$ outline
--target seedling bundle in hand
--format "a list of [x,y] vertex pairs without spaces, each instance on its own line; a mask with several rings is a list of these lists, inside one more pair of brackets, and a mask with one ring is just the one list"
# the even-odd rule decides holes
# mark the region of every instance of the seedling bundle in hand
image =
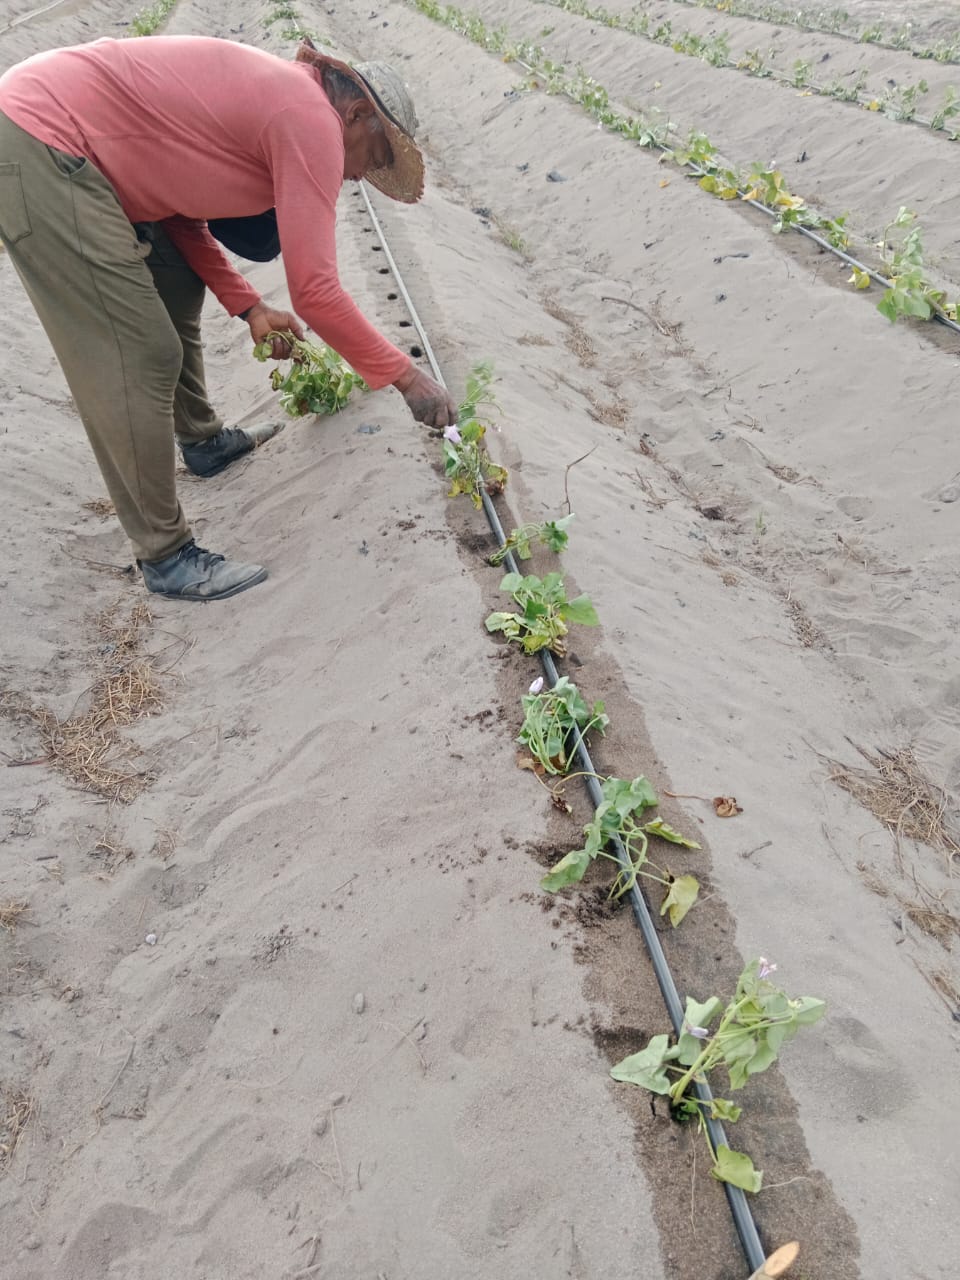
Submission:
[[253,348],[255,357],[262,362],[272,358],[273,342],[279,337],[291,347],[291,367],[285,374],[279,367],[272,371],[270,381],[274,390],[280,391],[280,405],[290,416],[321,415],[338,412],[345,406],[355,388],[367,390],[366,384],[337,353],[324,343],[313,343],[296,338],[293,334],[272,332]]
[[[654,1036],[643,1050],[627,1057],[611,1069],[613,1078],[670,1098],[675,1115],[696,1119],[711,1148],[714,1177],[752,1192],[761,1190],[762,1176],[748,1156],[721,1145],[714,1152],[704,1117],[704,1107],[709,1107],[711,1118],[732,1123],[738,1119],[742,1109],[726,1099],[715,1098],[707,1105],[688,1092],[693,1081],[704,1081],[708,1072],[722,1065],[727,1071],[731,1091],[743,1088],[750,1076],[766,1070],[777,1059],[781,1046],[795,1035],[801,1026],[815,1024],[825,1013],[825,1001],[812,997],[790,998],[769,979],[776,968],[761,957],[750,962],[739,976],[736,992],[725,1008],[717,996],[701,1003],[688,996],[681,1034],[672,1047],[666,1034]],[[715,1031],[708,1030],[723,1009]]]

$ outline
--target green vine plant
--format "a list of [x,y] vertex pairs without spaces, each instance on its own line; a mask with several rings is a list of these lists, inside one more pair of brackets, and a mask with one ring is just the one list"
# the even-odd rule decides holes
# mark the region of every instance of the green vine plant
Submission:
[[[610,891],[610,898],[618,898],[631,890],[640,876],[660,884],[666,891],[660,906],[660,916],[667,915],[673,927],[677,927],[695,902],[699,891],[699,883],[693,875],[674,876],[670,871],[651,862],[648,855],[651,837],[690,849],[699,849],[700,845],[675,830],[660,818],[643,820],[646,810],[658,806],[659,800],[649,781],[642,776],[630,780],[610,777],[603,778],[601,785],[603,799],[590,822],[584,827],[584,845],[569,852],[539,882],[544,891],[555,892],[580,882],[591,864],[599,858],[614,862],[617,866],[617,874]],[[616,837],[626,854],[628,866],[623,866],[616,854],[609,852],[608,847]]]
[[783,1045],[795,1036],[800,1027],[814,1024],[826,1013],[825,1001],[814,997],[790,998],[769,979],[778,967],[761,957],[748,963],[739,977],[734,995],[724,1007],[721,998],[711,997],[702,1003],[688,996],[681,1033],[672,1046],[666,1033],[653,1036],[644,1049],[623,1059],[611,1069],[612,1078],[669,1098],[673,1116],[680,1120],[695,1120],[706,1139],[713,1159],[712,1176],[754,1193],[761,1189],[763,1173],[755,1168],[750,1157],[721,1144],[714,1150],[705,1121],[708,1109],[711,1118],[735,1124],[742,1109],[726,1098],[715,1097],[709,1104],[700,1101],[690,1090],[694,1081],[705,1082],[711,1072],[722,1066],[726,1071],[731,1092],[744,1088],[751,1076],[767,1070],[777,1059]]
[[446,428],[443,433],[444,472],[451,485],[449,497],[468,494],[476,508],[482,507],[482,491],[493,497],[503,492],[508,479],[507,469],[493,462],[484,443],[486,425],[478,416],[482,407],[497,407],[490,390],[493,377],[492,365],[487,361],[474,366],[467,380],[465,397],[459,406],[457,424]]
[[539,523],[528,523],[513,529],[502,546],[488,557],[488,561],[492,566],[500,565],[509,553],[514,553],[519,560],[526,561],[531,559],[533,542],[538,542],[553,552],[558,554],[565,550],[569,540],[567,529],[574,518],[574,513],[558,519]]
[[485,621],[487,632],[502,632],[507,638],[518,643],[525,653],[532,654],[547,649],[559,657],[565,656],[569,623],[590,626],[599,626],[599,619],[589,597],[584,594],[568,601],[562,575],[554,571],[543,578],[515,573],[505,575],[500,584],[500,591],[509,592],[520,607],[520,612],[492,612]]
[[296,338],[291,332],[272,332],[254,347],[254,356],[262,362],[272,359],[273,339],[280,338],[291,347],[291,365],[287,372],[275,367],[270,376],[271,387],[280,393],[280,406],[293,418],[310,414],[331,414],[343,409],[355,389],[367,390],[366,384],[337,353],[324,343],[314,343]]
[[522,699],[524,718],[517,741],[529,751],[535,770],[555,776],[565,774],[568,770],[580,741],[591,731],[604,732],[609,723],[602,701],[595,701],[591,709],[585,701],[577,686],[565,676],[560,676],[552,689],[544,690],[542,676],[533,682],[528,693]]

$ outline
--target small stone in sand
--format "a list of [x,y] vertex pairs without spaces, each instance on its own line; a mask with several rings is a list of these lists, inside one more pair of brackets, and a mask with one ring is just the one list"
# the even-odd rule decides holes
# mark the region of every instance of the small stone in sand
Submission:
[[357,993],[353,998],[353,1008],[355,1013],[362,1014],[365,1008],[365,998],[363,993]]

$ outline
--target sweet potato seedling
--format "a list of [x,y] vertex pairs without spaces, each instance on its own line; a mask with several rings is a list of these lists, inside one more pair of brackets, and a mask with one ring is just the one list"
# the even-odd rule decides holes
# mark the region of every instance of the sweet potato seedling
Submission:
[[508,470],[492,461],[485,445],[486,425],[478,415],[481,407],[497,407],[490,390],[493,376],[492,366],[488,361],[475,365],[468,377],[465,396],[459,407],[457,425],[447,428],[443,435],[444,472],[451,485],[449,492],[450,498],[467,493],[477,508],[481,507],[483,490],[492,496],[503,492],[508,478]]
[[[769,979],[777,966],[760,957],[748,963],[739,977],[734,995],[725,1006],[717,996],[700,1002],[688,996],[681,1033],[672,1047],[668,1034],[654,1035],[644,1049],[625,1058],[611,1069],[613,1078],[670,1098],[672,1113],[676,1119],[695,1119],[707,1140],[713,1161],[712,1176],[752,1192],[760,1191],[763,1173],[755,1169],[748,1156],[721,1145],[714,1150],[705,1121],[707,1108],[712,1119],[735,1123],[742,1109],[727,1099],[717,1098],[705,1105],[690,1090],[694,1081],[705,1082],[710,1071],[723,1065],[732,1091],[743,1088],[751,1076],[764,1071],[776,1061],[781,1047],[803,1027],[817,1022],[827,1010],[824,1001],[810,996],[791,999]],[[712,1033],[710,1027],[720,1014],[719,1021]]]
[[569,538],[567,528],[574,518],[574,512],[560,519],[545,522],[524,524],[512,530],[502,547],[490,555],[489,564],[500,565],[511,551],[521,561],[530,560],[532,553],[532,545],[536,541],[558,554],[566,548]]
[[561,573],[553,572],[541,579],[533,575],[524,576],[518,573],[509,573],[501,580],[500,589],[511,593],[521,608],[521,612],[494,612],[489,615],[485,624],[489,632],[501,631],[509,640],[515,640],[528,655],[547,649],[562,658],[567,653],[564,638],[568,633],[568,623],[590,626],[600,625],[593,604],[585,594],[568,601]]
[[[639,821],[646,810],[658,806],[659,800],[648,780],[642,776],[630,780],[608,777],[602,780],[603,799],[590,823],[584,828],[585,840],[583,847],[571,851],[562,858],[541,881],[541,888],[554,892],[581,881],[591,863],[600,857],[618,863],[618,872],[609,896],[617,898],[630,891],[639,876],[658,882],[667,890],[660,907],[660,915],[667,914],[674,928],[680,923],[695,901],[699,891],[699,882],[691,875],[673,876],[671,872],[649,861],[648,855],[650,836],[690,849],[699,849],[700,845],[676,831],[660,818]],[[629,867],[622,866],[615,855],[606,848],[615,837],[619,839],[629,861]]]
[[565,676],[561,676],[551,690],[523,695],[524,720],[517,741],[529,750],[534,759],[546,773],[553,775],[566,774],[581,739],[593,730],[603,733],[609,723],[602,701],[596,701],[590,709],[576,685]]

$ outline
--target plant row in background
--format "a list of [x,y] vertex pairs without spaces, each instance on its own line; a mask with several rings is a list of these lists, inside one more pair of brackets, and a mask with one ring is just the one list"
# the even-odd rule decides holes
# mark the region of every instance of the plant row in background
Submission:
[[835,35],[855,41],[908,52],[916,58],[944,63],[960,63],[960,33],[938,40],[933,44],[915,44],[915,27],[910,21],[891,29],[875,23],[860,27],[847,11],[841,8],[811,9],[756,3],[752,0],[674,0],[674,3],[762,21],[770,24],[791,26],[801,30]]
[[881,113],[891,120],[916,123],[936,131],[944,131],[951,142],[959,139],[960,134],[947,128],[947,123],[960,114],[960,96],[954,86],[949,86],[940,105],[929,119],[917,115],[920,98],[928,94],[929,87],[924,79],[912,85],[888,83],[880,97],[864,92],[868,72],[862,70],[854,81],[841,76],[828,83],[818,84],[811,79],[811,63],[797,58],[789,74],[771,66],[759,48],[747,49],[739,56],[732,56],[727,33],[705,37],[690,31],[676,31],[669,19],[658,21],[638,7],[624,14],[591,5],[587,0],[536,0],[541,3],[610,28],[643,38],[669,48],[676,53],[695,57],[715,67],[738,70],[757,78],[767,78],[809,94],[824,96],[859,105],[868,111]]
[[129,25],[128,35],[134,37],[143,37],[152,35],[163,23],[169,16],[178,0],[157,0],[154,4],[139,10],[132,19]]
[[[676,127],[658,111],[625,115],[612,106],[608,90],[581,70],[572,75],[564,65],[550,60],[542,46],[526,40],[511,42],[504,27],[489,29],[480,17],[435,0],[408,0],[419,12],[486,49],[527,68],[536,79],[526,87],[542,87],[547,93],[562,94],[579,104],[604,128],[646,148],[654,149],[698,179],[699,187],[722,200],[750,200],[763,207],[772,217],[775,234],[789,228],[815,232],[834,249],[843,253],[852,243],[845,215],[829,216],[820,213],[788,189],[782,170],[758,163],[742,171],[724,160],[706,134],[693,129],[685,140],[671,143]],[[958,306],[928,280],[924,263],[921,232],[914,213],[903,207],[887,228],[882,241],[875,247],[887,276],[878,310],[893,321],[900,315],[928,320],[938,316],[955,322]],[[857,289],[871,288],[870,272],[855,267],[848,282]]]
[[[670,1096],[671,1114],[678,1120],[695,1119],[710,1146],[713,1177],[755,1193],[763,1178],[747,1155],[713,1143],[706,1125],[705,1107],[691,1087],[719,1067],[725,1068],[731,1090],[741,1089],[751,1075],[767,1069],[801,1024],[812,1023],[825,1012],[822,1000],[791,1000],[769,981],[775,967],[760,959],[747,966],[714,1031],[709,1029],[723,1006],[716,996],[700,1003],[688,997],[685,1022],[673,1045],[668,1034],[655,1035],[646,1047],[612,1067],[613,1079]],[[676,929],[697,901],[700,885],[692,874],[677,874],[651,857],[651,845],[698,850],[701,846],[652,814],[660,799],[643,775],[630,779],[592,774],[599,784],[602,798],[576,847],[563,855],[540,881],[542,890],[556,893],[582,882],[591,865],[611,863],[615,869],[608,896],[617,900],[632,890],[640,877],[661,889],[660,913]],[[557,809],[570,814],[562,788],[585,774],[576,771],[579,750],[591,733],[603,734],[610,723],[601,700],[589,705],[576,685],[564,674],[549,689],[540,675],[522,697],[518,763],[539,778]],[[491,613],[485,623],[488,633],[499,633],[529,655],[548,652],[562,659],[570,626],[598,626],[597,613],[586,594],[569,599],[562,572],[552,571],[542,576],[509,571],[499,585],[516,607]],[[471,370],[456,422],[442,432],[442,463],[451,498],[466,494],[478,509],[484,497],[503,494],[509,472],[491,458],[486,444],[490,410],[495,408],[492,365],[482,362]],[[270,381],[288,415],[327,414],[343,409],[354,389],[366,389],[363,382],[330,347],[296,339],[291,333],[271,333],[253,351],[258,360],[270,359],[277,337],[291,346],[290,371],[274,370]],[[510,553],[524,563],[538,546],[557,556],[567,547],[573,514],[517,526],[487,561],[499,566]],[[741,1109],[725,1099],[715,1098],[708,1109],[711,1117],[733,1123]]]
[[301,20],[301,16],[293,4],[286,0],[280,0],[263,19],[264,27],[269,28],[280,21],[286,24],[278,30],[281,39],[298,42],[308,38],[314,41],[322,40],[317,32],[304,26]]

